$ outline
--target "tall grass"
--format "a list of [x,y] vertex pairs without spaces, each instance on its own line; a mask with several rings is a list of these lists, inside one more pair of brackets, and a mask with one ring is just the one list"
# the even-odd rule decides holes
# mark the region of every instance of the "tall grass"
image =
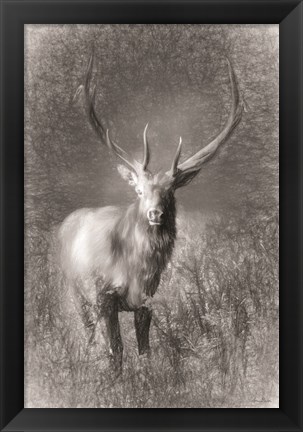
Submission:
[[235,220],[231,217],[217,218],[208,221],[205,228],[200,231],[194,226],[180,232],[173,259],[163,277],[158,291],[148,305],[153,309],[153,322],[151,330],[151,341],[152,353],[150,358],[138,357],[132,313],[120,313],[120,320],[124,343],[124,356],[123,375],[116,379],[112,372],[104,333],[103,322],[99,324],[96,345],[90,346],[82,332],[72,332],[71,327],[61,312],[61,299],[57,273],[50,263],[48,251],[50,236],[47,232],[31,229],[27,243],[26,326],[25,402],[27,407],[250,407],[273,407],[278,405],[278,219],[274,216],[257,215],[253,220]]

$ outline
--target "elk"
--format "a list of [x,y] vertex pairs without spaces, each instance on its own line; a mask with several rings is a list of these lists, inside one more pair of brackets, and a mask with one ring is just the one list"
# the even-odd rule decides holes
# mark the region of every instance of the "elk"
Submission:
[[149,171],[150,149],[147,137],[147,124],[143,133],[143,155],[142,162],[137,161],[111,139],[109,132],[97,115],[95,107],[96,86],[92,87],[93,53],[89,60],[84,81],[77,91],[83,97],[89,122],[104,146],[124,163],[117,168],[120,174],[134,189],[137,195],[137,200],[125,210],[115,206],[96,208],[83,208],[75,211],[66,218],[59,229],[59,238],[61,246],[60,261],[65,276],[72,288],[73,298],[86,330],[95,329],[96,322],[100,317],[104,318],[114,366],[117,371],[122,371],[123,347],[119,323],[119,311],[134,311],[134,322],[138,346],[139,356],[150,352],[149,333],[152,315],[152,311],[146,304],[146,300],[154,295],[159,284],[161,275],[171,257],[176,237],[176,213],[175,190],[188,184],[199,172],[206,161],[213,157],[220,145],[226,142],[242,118],[243,104],[239,94],[236,76],[231,64],[227,58],[232,101],[230,113],[225,125],[219,134],[209,143],[180,164],[182,141],[181,137],[169,171],[153,174]]

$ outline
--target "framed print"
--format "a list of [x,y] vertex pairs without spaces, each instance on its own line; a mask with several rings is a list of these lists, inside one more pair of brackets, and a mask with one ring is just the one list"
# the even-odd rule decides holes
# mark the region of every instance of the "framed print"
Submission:
[[300,372],[302,341],[300,280],[301,226],[301,199],[302,29],[302,2],[194,2],[101,2],[64,1],[52,2],[2,2],[2,171],[2,297],[1,426],[3,430],[52,430],[199,429],[302,430],[302,378]]

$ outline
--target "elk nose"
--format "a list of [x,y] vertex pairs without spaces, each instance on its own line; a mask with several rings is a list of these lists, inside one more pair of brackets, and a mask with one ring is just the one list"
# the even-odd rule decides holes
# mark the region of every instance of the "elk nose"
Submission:
[[147,216],[148,220],[154,224],[161,224],[162,220],[162,217],[163,213],[161,210],[154,208],[150,208],[147,212]]

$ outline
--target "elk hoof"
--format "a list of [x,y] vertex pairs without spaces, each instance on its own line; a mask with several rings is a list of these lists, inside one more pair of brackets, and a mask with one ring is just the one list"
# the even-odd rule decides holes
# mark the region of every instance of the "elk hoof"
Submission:
[[139,351],[139,358],[142,359],[149,359],[151,356],[151,350],[150,348],[146,348],[146,349]]

